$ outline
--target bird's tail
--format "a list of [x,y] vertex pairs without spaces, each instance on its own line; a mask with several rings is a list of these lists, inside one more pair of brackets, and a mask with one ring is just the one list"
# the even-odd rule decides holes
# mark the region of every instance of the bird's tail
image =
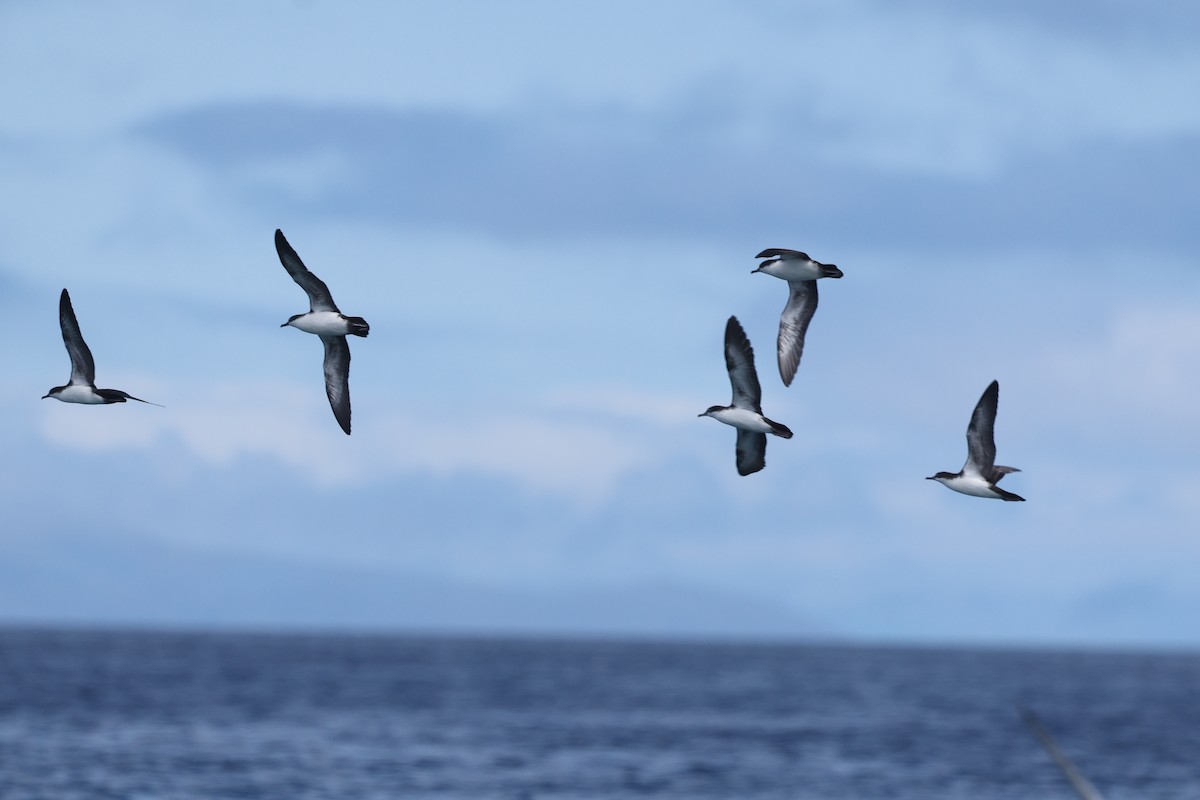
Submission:
[[775,422],[764,417],[764,419],[771,427],[774,434],[782,438],[789,439],[793,437],[792,431],[783,424]]
[[346,320],[349,327],[348,333],[352,335],[363,337],[367,337],[369,333],[369,326],[365,319],[360,317],[347,317]]
[[1013,493],[1007,491],[998,487],[993,484],[991,489],[999,495],[1000,499],[1007,501],[1025,502],[1025,498]]
[[832,278],[842,278],[844,274],[836,265],[830,264],[820,264],[821,273],[821,277]]
[[123,403],[127,400],[134,400],[145,404],[154,405],[161,408],[162,405],[141,399],[133,396],[121,390],[111,389],[98,389],[95,391],[109,403]]

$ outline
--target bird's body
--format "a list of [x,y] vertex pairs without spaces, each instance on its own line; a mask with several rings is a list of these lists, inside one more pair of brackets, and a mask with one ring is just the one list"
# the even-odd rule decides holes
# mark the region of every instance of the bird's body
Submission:
[[369,325],[363,318],[344,316],[337,307],[325,283],[308,270],[278,228],[275,233],[275,245],[283,267],[310,298],[310,309],[308,313],[294,315],[280,327],[290,326],[302,331],[317,335],[322,339],[325,353],[323,365],[328,400],[337,422],[348,436],[351,431],[351,412],[348,385],[350,351],[345,336],[350,335],[365,337],[369,334]]
[[714,411],[710,411],[706,415],[733,427],[750,432],[763,433],[770,433],[790,438],[790,431],[786,434],[781,433],[782,426],[764,417],[760,412],[756,412],[749,409],[727,407]]
[[68,384],[52,388],[42,399],[52,398],[69,403],[95,405],[122,403],[131,400],[152,405],[158,405],[133,396],[121,390],[97,388],[95,384],[95,369],[93,356],[83,337],[67,290],[63,288],[60,298],[59,318],[62,337],[71,361],[71,374]]
[[1023,497],[1000,488],[996,485],[1005,475],[1021,471],[1016,468],[995,465],[994,424],[998,406],[998,381],[993,381],[984,392],[974,410],[967,430],[968,458],[959,473],[939,472],[927,479],[936,481],[957,492],[972,496],[1009,501],[1024,501]]
[[747,337],[737,318],[731,316],[727,322],[724,348],[726,365],[732,388],[732,400],[730,406],[713,406],[698,416],[709,416],[737,429],[736,464],[740,475],[748,475],[763,469],[765,465],[766,433],[789,439],[794,435],[787,427],[765,417],[761,409],[761,388],[755,371],[753,350]]
[[353,328],[348,318],[338,312],[326,311],[316,311],[294,317],[287,324],[302,331],[321,336],[335,336],[356,335],[365,337],[367,333],[359,333]]
[[975,474],[963,474],[959,473],[949,478],[936,479],[952,490],[967,495],[992,499],[1004,499],[1004,494],[1011,494],[999,489],[994,484]]
[[121,402],[105,399],[93,386],[79,385],[68,385],[60,388],[57,392],[52,392],[47,396],[64,402],[82,404],[107,404],[113,402]]
[[761,272],[788,281],[809,281],[824,278],[843,278],[843,272],[835,265],[819,263],[803,252],[775,248],[762,251],[756,258],[765,258],[753,272]]
[[789,298],[781,315],[777,344],[777,357],[780,374],[784,384],[790,386],[793,380],[803,353],[806,332],[818,306],[819,296],[816,282],[822,278],[842,278],[844,273],[835,265],[817,262],[803,252],[779,248],[770,248],[759,253],[755,258],[765,258],[753,272],[761,272],[787,281],[789,285]]

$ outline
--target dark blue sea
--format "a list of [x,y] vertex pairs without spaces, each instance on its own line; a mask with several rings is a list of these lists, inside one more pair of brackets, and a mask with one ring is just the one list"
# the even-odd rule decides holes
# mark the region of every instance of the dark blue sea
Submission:
[[988,800],[1075,797],[1071,789],[1017,715],[1017,703],[1033,707],[1064,749],[1108,799],[1200,798],[1200,655],[1174,654],[880,648],[845,646],[510,640],[334,635],[286,635],[10,630],[0,633],[0,797],[39,800],[258,798],[350,800],[409,798],[721,798],[725,800],[888,798]]

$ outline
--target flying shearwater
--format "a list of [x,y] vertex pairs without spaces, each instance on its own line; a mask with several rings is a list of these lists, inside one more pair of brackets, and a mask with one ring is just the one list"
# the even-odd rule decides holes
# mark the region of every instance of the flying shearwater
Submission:
[[318,335],[324,344],[324,372],[327,395],[334,415],[341,427],[348,436],[351,432],[351,410],[348,386],[348,378],[351,356],[345,335],[368,336],[369,324],[362,317],[347,317],[339,311],[325,283],[307,269],[296,252],[287,241],[280,229],[275,231],[275,245],[282,264],[292,278],[307,294],[310,300],[310,312],[291,316],[281,327],[291,326],[303,331]]
[[994,423],[997,412],[999,386],[995,379],[984,392],[974,410],[967,432],[968,453],[967,460],[959,473],[939,472],[926,479],[935,480],[955,491],[973,496],[1011,501],[1024,501],[1024,498],[999,488],[996,484],[1007,474],[1021,471],[1017,468],[995,465]]
[[844,273],[836,266],[831,264],[823,264],[812,259],[805,253],[794,250],[778,248],[769,248],[759,253],[756,258],[767,258],[751,273],[762,272],[789,282],[789,299],[781,315],[777,344],[778,365],[781,377],[786,387],[792,383],[803,352],[806,332],[818,305],[817,280],[823,278],[842,278]]
[[787,427],[763,416],[761,408],[761,387],[755,370],[753,349],[742,327],[734,315],[727,321],[724,349],[726,365],[732,388],[732,400],[730,406],[712,406],[698,416],[709,416],[737,429],[736,457],[738,474],[745,476],[764,469],[767,432],[789,440],[794,435]]
[[1035,713],[1030,708],[1018,707],[1024,721],[1034,735],[1046,750],[1082,800],[1103,800],[1102,795],[1095,787],[1078,769],[1061,749]]
[[60,296],[59,319],[63,340],[71,361],[71,372],[68,384],[51,388],[42,399],[53,398],[63,402],[85,404],[105,404],[122,403],[132,400],[152,405],[159,405],[133,396],[121,390],[113,389],[98,389],[95,385],[95,367],[92,354],[84,340],[67,290],[64,288]]

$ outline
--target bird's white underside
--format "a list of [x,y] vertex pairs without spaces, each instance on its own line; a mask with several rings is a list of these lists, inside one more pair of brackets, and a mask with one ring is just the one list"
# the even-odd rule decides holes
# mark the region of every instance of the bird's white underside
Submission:
[[758,270],[769,275],[789,281],[818,280],[822,276],[820,266],[814,261],[805,261],[796,259],[776,260]]
[[348,335],[349,327],[344,317],[338,312],[309,312],[288,323],[293,327],[306,332],[318,335]]
[[988,482],[978,475],[972,474],[964,474],[950,478],[935,478],[940,482],[954,491],[968,495],[986,498],[997,499],[1001,497]]
[[731,408],[726,408],[707,414],[715,419],[726,424],[742,430],[763,433],[775,433],[774,429],[764,421],[761,415],[747,409]]
[[84,404],[104,404],[104,399],[94,392],[90,386],[80,385],[69,385],[60,392],[52,395],[53,398],[64,402]]

